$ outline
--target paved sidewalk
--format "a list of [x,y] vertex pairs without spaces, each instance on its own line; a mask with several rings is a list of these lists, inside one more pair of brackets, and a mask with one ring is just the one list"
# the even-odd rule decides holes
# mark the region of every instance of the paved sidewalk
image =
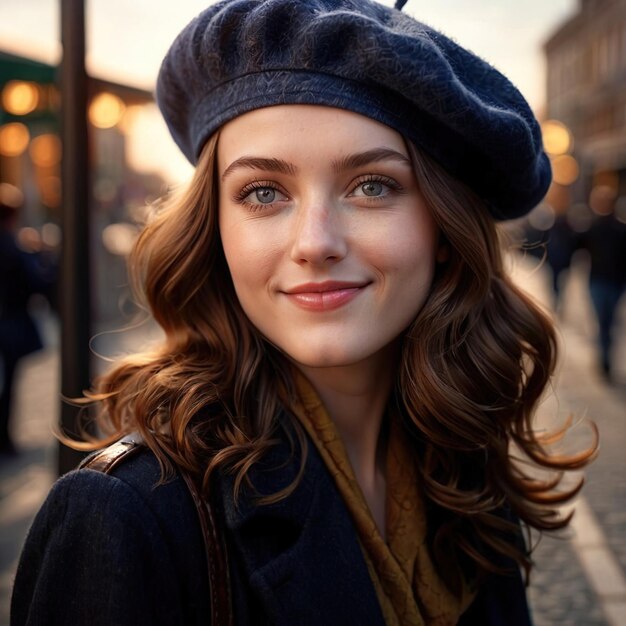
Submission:
[[[602,436],[602,451],[594,465],[588,470],[583,504],[588,506],[587,515],[577,515],[577,526],[558,537],[544,537],[536,551],[536,568],[531,579],[530,595],[536,626],[611,626],[626,625],[626,589],[621,587],[626,565],[626,302],[622,305],[618,373],[622,384],[608,387],[594,371],[594,327],[584,286],[584,268],[578,267],[568,284],[565,311],[561,326],[564,360],[556,386],[556,394],[542,405],[539,418],[544,425],[572,412],[576,419],[589,417],[597,423]],[[58,352],[52,348],[28,359],[24,364],[18,392],[18,405],[15,418],[17,442],[23,452],[19,457],[0,465],[0,626],[7,625],[10,590],[20,549],[32,518],[52,483],[56,449],[51,429],[58,416]],[[517,272],[522,283],[545,300],[546,279],[542,271],[531,273],[522,262]],[[119,337],[104,336],[93,342],[96,352],[112,353],[111,345],[123,340],[139,345],[145,335],[145,328]],[[583,424],[573,430],[570,444],[574,446],[584,442],[589,433]],[[598,586],[597,571],[604,576]]]
[[[615,349],[616,381],[612,386],[606,383],[596,369],[595,322],[587,291],[585,259],[579,258],[567,280],[559,322],[561,362],[553,393],[541,405],[537,417],[539,424],[554,425],[571,416],[576,424],[564,444],[564,451],[578,450],[590,441],[589,420],[595,421],[600,433],[601,447],[599,456],[584,473],[586,482],[581,496],[576,503],[573,524],[556,536],[543,536],[534,555],[536,567],[531,578],[530,596],[536,626],[626,626],[626,454],[626,297],[621,303]],[[544,304],[549,301],[547,272],[532,264],[517,261],[519,281]]]

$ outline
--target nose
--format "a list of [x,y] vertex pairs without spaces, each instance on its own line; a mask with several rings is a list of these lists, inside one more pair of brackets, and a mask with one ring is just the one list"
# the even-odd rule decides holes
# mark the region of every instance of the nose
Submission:
[[339,216],[329,203],[308,203],[299,208],[294,225],[293,240],[291,250],[291,257],[297,264],[307,263],[318,265],[336,262],[344,258],[347,252],[347,243]]

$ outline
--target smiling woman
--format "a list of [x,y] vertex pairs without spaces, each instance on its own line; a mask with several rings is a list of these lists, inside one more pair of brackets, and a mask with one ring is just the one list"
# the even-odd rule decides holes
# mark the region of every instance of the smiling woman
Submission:
[[[532,567],[522,527],[551,531],[567,525],[554,508],[578,491],[558,489],[562,471],[584,467],[596,447],[568,457],[552,455],[549,446],[560,434],[540,435],[533,430],[533,413],[555,367],[556,345],[552,322],[512,283],[503,268],[496,222],[525,214],[542,198],[551,177],[537,122],[520,94],[502,75],[468,51],[397,10],[366,0],[225,0],[208,8],[181,33],[162,64],[157,91],[162,112],[177,143],[197,169],[188,189],[161,204],[135,244],[130,269],[166,339],[156,352],[128,357],[105,375],[87,399],[101,403],[100,425],[110,436],[81,446],[93,449],[113,443],[56,484],[30,531],[17,575],[13,600],[14,623],[312,625],[527,626],[531,623],[520,570]],[[533,468],[540,467],[556,476],[539,481]]]
[[[376,378],[390,371],[390,347],[416,316],[428,293],[434,272],[437,229],[421,195],[404,140],[396,131],[356,113],[325,107],[294,105],[259,109],[232,120],[221,130],[217,153],[218,172],[222,172],[219,196],[219,227],[224,252],[240,304],[255,328],[314,381],[317,368],[336,368],[334,375],[351,377],[351,367],[367,367]],[[252,146],[257,157],[246,157]]]

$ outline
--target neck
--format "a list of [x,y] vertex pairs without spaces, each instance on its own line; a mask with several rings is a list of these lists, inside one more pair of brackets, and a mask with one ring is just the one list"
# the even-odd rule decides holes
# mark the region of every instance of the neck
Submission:
[[379,358],[366,360],[346,367],[328,368],[314,368],[298,365],[299,369],[305,374],[315,389],[339,432],[358,481],[365,492],[374,490],[384,478],[384,451],[380,445],[380,437],[383,418],[394,378],[396,354],[394,348],[386,348]]

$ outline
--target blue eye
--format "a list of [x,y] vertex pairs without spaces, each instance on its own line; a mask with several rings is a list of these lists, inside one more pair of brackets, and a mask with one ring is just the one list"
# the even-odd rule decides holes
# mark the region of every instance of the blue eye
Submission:
[[366,175],[353,182],[353,190],[349,195],[356,198],[361,198],[382,199],[396,192],[402,192],[402,187],[395,180],[386,176],[376,175]]
[[362,191],[364,195],[369,196],[379,196],[383,194],[385,186],[381,182],[373,181],[369,181],[364,183],[360,186]]
[[257,189],[250,195],[254,195],[256,201],[262,204],[270,204],[275,201],[276,195],[276,190],[272,188],[268,187],[262,187]]
[[288,199],[286,195],[270,184],[263,181],[255,181],[255,182],[243,188],[234,198],[235,201],[251,207],[260,207],[269,206],[277,202],[281,202]]

